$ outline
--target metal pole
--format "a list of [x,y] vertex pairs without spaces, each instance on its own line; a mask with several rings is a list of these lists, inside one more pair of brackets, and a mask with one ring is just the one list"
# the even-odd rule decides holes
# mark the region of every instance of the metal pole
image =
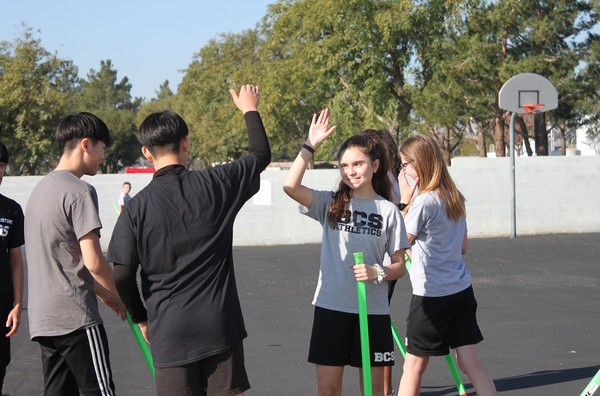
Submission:
[[515,158],[516,154],[515,151],[514,126],[516,114],[515,112],[512,112],[510,120],[510,126],[509,130],[510,140],[510,171],[511,193],[511,238],[516,238],[516,194],[515,171]]

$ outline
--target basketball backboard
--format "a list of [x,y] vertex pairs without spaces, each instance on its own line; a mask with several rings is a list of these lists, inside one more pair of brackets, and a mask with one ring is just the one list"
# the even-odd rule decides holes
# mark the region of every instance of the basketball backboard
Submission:
[[514,113],[523,114],[529,112],[522,106],[529,105],[543,105],[538,111],[543,112],[555,109],[558,105],[558,94],[552,83],[543,76],[533,73],[522,73],[513,77],[506,82],[499,91],[498,102],[500,108]]

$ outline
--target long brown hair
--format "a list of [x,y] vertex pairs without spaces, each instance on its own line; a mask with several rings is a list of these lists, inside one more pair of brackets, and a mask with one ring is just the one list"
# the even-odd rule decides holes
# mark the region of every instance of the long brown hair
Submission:
[[[379,160],[379,168],[373,175],[372,182],[373,188],[376,193],[389,200],[391,191],[390,180],[388,176],[388,163],[385,152],[381,144],[377,141],[364,134],[359,134],[351,137],[342,143],[338,151],[337,157],[338,163],[346,150],[351,147],[355,147],[359,149],[368,156],[372,161]],[[329,219],[329,225],[333,228],[338,220],[344,216],[351,200],[353,190],[341,180],[339,184],[338,189],[334,194],[334,199],[330,208]]]
[[447,214],[450,219],[455,220],[466,215],[464,196],[460,192],[453,181],[449,173],[437,143],[431,136],[418,134],[410,137],[400,146],[400,153],[408,163],[414,167],[419,177],[418,187],[419,189],[419,194],[436,191],[446,209]]

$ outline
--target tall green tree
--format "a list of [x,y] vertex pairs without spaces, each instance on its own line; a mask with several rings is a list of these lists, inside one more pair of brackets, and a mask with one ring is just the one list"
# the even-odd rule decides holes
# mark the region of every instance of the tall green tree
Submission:
[[127,166],[134,164],[140,155],[140,146],[136,134],[136,115],[142,102],[141,98],[132,99],[130,91],[132,87],[127,77],[124,77],[118,82],[118,72],[113,66],[110,60],[102,60],[98,71],[91,69],[87,76],[87,80],[82,80],[78,100],[79,111],[85,111],[92,112],[105,121],[111,133],[111,143],[105,152],[105,159],[100,168],[103,173],[115,173]]
[[[568,0],[541,1],[533,0],[527,1],[506,0],[491,5],[488,14],[498,46],[501,50],[501,61],[497,70],[498,81],[502,84],[516,74],[527,72],[537,73],[550,80],[559,93],[559,108],[538,118],[533,132],[525,135],[534,137],[536,146],[535,151],[537,155],[548,155],[548,127],[561,124],[565,119],[573,117],[572,109],[577,92],[581,90],[581,84],[575,80],[575,71],[582,60],[582,54],[588,50],[581,48],[577,50],[575,42],[580,35],[586,34],[598,21],[598,16],[590,7],[589,2]],[[495,108],[496,121],[495,142],[497,155],[504,155],[508,115]],[[546,117],[550,117],[553,121],[547,124]]]
[[30,28],[24,27],[23,34],[12,42],[4,41],[0,43],[0,137],[12,152],[10,171],[12,175],[31,175],[42,174],[52,169],[58,158],[58,148],[54,141],[54,131],[59,120],[69,111],[70,99],[77,83],[77,69],[71,61],[60,59],[43,48],[41,41]]
[[[244,123],[232,101],[228,90],[233,87],[238,91],[241,84],[251,83],[261,85],[261,72],[257,52],[261,42],[256,30],[248,30],[238,34],[228,34],[212,40],[195,55],[178,89],[178,108],[182,111],[190,130],[191,149],[190,156],[195,165],[200,168],[210,166],[214,163],[225,162],[247,153],[247,135]],[[265,109],[261,103],[261,113]]]
[[287,143],[283,155],[292,158],[296,155],[299,143],[305,139],[312,114],[327,106],[332,109],[333,123],[338,124],[338,130],[317,153],[317,159],[331,159],[340,141],[364,128],[385,128],[398,138],[409,133],[409,116],[412,109],[411,97],[413,88],[410,82],[409,69],[412,51],[410,39],[413,26],[410,16],[413,3],[409,1],[309,0],[293,2],[281,2],[271,7],[262,26],[266,42],[261,53],[261,61],[265,63],[263,69],[267,77],[263,84],[269,115],[278,120],[278,129]]
[[180,111],[177,101],[177,97],[170,88],[168,79],[167,81],[166,79],[156,92],[156,97],[150,101],[143,104],[140,108],[136,115],[136,125],[139,126],[148,115],[155,112],[159,112],[165,110],[171,110],[179,113]]

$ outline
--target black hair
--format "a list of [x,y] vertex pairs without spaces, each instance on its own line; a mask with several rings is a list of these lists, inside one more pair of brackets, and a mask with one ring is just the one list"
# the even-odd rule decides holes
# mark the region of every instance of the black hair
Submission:
[[149,149],[152,154],[156,154],[156,152],[163,152],[178,153],[181,141],[184,136],[188,135],[188,126],[182,117],[173,111],[166,110],[161,112],[155,112],[146,117],[139,128],[140,134],[139,140],[141,144]]
[[9,160],[10,154],[6,146],[1,142],[0,143],[0,162],[4,162],[2,163],[8,164]]
[[80,113],[69,115],[61,120],[57,127],[55,135],[57,141],[59,145],[60,155],[64,153],[65,149],[72,150],[75,146],[76,142],[84,138],[89,138],[95,143],[102,141],[108,146],[110,143],[110,134],[107,126],[99,117],[87,112],[80,112]]

